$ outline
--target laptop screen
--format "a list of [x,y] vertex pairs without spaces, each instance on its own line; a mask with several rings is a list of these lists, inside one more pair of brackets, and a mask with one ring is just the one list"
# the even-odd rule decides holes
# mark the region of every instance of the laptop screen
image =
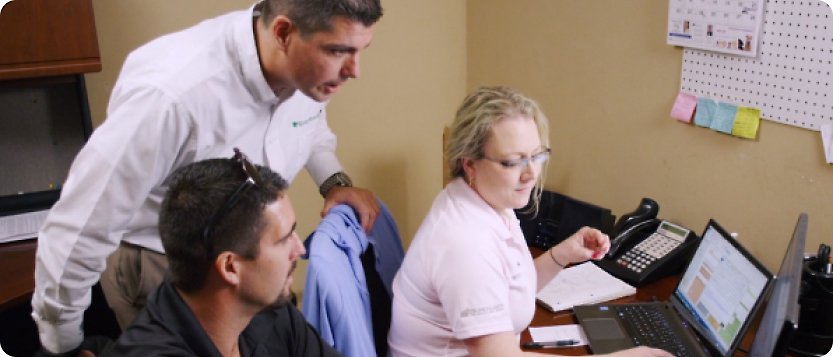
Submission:
[[674,293],[676,297],[694,318],[695,328],[724,356],[736,346],[755,308],[759,305],[771,279],[771,274],[747,252],[727,233],[711,219],[704,233],[700,244]]
[[806,213],[801,213],[794,230],[793,235],[781,264],[765,311],[750,350],[749,357],[777,357],[784,356],[791,337],[797,328],[800,309],[798,301],[802,275],[803,261],[808,225],[808,217]]

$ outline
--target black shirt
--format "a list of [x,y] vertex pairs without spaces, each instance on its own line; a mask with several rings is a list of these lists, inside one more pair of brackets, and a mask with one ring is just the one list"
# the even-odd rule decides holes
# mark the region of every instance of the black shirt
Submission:
[[[193,313],[169,281],[166,278],[149,300],[144,309],[110,349],[104,352],[102,356],[221,356]],[[309,325],[295,306],[288,304],[283,307],[265,310],[254,317],[239,338],[240,356],[282,356],[293,357],[310,356],[335,357],[341,355],[321,339],[317,332]]]

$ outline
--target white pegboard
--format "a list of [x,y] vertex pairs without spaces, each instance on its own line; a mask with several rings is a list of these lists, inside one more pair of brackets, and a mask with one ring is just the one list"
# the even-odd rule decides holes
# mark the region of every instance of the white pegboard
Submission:
[[833,123],[833,36],[833,13],[827,4],[818,0],[767,0],[764,9],[764,22],[760,45],[760,54],[758,58],[747,58],[688,48],[684,49],[681,84],[681,91],[698,96],[760,109],[762,118],[817,131],[822,123]]

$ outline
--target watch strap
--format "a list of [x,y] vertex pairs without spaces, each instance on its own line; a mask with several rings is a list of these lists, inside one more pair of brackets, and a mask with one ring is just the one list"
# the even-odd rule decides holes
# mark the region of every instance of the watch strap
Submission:
[[349,176],[345,173],[340,171],[335,173],[329,177],[320,185],[319,189],[319,193],[325,198],[331,189],[336,186],[347,187],[352,187],[352,181]]

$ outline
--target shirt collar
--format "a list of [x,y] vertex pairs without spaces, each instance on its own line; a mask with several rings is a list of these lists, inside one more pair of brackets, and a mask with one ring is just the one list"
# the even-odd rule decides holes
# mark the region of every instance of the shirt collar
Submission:
[[175,331],[196,354],[202,356],[222,356],[217,349],[193,312],[176,290],[170,280],[170,276],[166,275],[165,279],[156,294],[152,296],[153,301],[148,308],[148,313],[152,315],[163,324],[168,328]]
[[329,212],[322,220],[314,232],[305,240],[304,244],[307,251],[303,258],[308,260],[312,250],[312,242],[314,237],[323,235],[320,239],[329,238],[337,246],[343,249],[355,251],[359,254],[363,253],[367,248],[370,242],[361,225],[353,208],[346,204],[339,204],[331,208]]
[[234,25],[234,31],[232,32],[230,40],[236,50],[236,54],[245,86],[256,100],[275,104],[279,103],[279,99],[275,94],[267,82],[262,70],[255,40],[254,29],[254,21],[261,21],[258,19],[254,19],[255,3]]
[[[460,208],[470,214],[476,216],[478,221],[477,223],[485,226],[499,234],[499,236],[506,240],[512,239],[514,230],[512,227],[519,224],[515,214],[513,210],[509,209],[498,211],[491,206],[472,188],[467,184],[463,178],[456,178],[448,184],[446,188],[452,200],[456,201]],[[523,239],[523,235],[519,238]]]

